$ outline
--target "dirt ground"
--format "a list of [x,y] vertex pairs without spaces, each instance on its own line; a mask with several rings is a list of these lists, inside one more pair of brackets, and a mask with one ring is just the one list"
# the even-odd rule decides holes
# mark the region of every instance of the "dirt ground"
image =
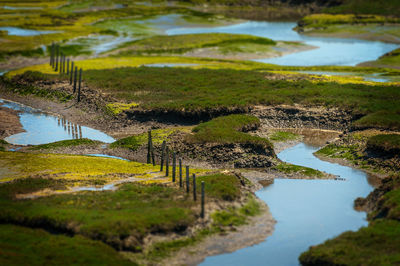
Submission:
[[2,107],[0,104],[0,139],[19,133],[24,131],[24,130],[19,120],[18,112],[14,110],[8,108]]

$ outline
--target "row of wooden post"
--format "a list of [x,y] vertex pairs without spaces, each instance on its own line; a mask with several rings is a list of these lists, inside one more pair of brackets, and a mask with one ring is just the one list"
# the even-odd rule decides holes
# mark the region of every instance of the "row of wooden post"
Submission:
[[[167,178],[169,175],[169,169],[170,165],[169,158],[169,154],[170,152],[168,146],[166,145],[166,141],[163,141],[161,149],[160,164],[160,171],[163,172],[164,168],[164,162],[165,164],[165,174]],[[154,149],[152,139],[151,130],[148,130],[148,139],[147,162],[148,164],[152,163],[155,167],[155,160]],[[205,206],[204,208],[205,200],[205,185],[203,180],[201,183],[201,212],[200,214],[201,218],[204,218],[205,212]],[[176,154],[174,151],[172,154],[172,182],[176,182]],[[183,159],[179,158],[179,185],[182,189],[183,185],[183,177],[182,164],[182,160]],[[196,174],[192,174],[193,184],[193,200],[196,201],[197,197]],[[190,193],[190,185],[189,170],[189,166],[186,166],[186,193]]]
[[[53,67],[54,71],[59,72],[60,75],[63,74],[69,75],[69,84],[73,86],[73,93],[75,94],[77,90],[77,100],[79,103],[81,96],[82,71],[82,68],[79,69],[79,79],[78,78],[78,67],[76,66],[74,67],[74,62],[65,56],[60,50],[59,45],[52,44],[50,54],[50,65]],[[77,87],[77,83],[79,80],[78,88]],[[70,67],[70,62],[71,64],[71,70]]]

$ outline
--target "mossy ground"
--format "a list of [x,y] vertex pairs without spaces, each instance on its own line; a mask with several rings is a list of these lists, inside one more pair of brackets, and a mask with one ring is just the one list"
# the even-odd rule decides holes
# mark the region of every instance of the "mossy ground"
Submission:
[[258,127],[260,123],[259,119],[257,117],[246,115],[230,115],[228,116],[218,117],[207,122],[199,124],[199,125],[193,128],[193,135],[188,136],[188,141],[194,143],[213,143],[230,144],[235,143],[248,144],[252,144],[266,148],[272,149],[272,144],[267,139],[245,133],[242,131],[247,131],[250,129],[254,129]]
[[297,174],[301,176],[305,176],[313,178],[321,178],[325,177],[323,173],[317,170],[307,167],[301,166],[285,163],[281,163],[276,166],[273,168],[279,171],[290,175]]
[[0,247],[2,251],[0,255],[0,263],[3,265],[24,265],[29,261],[29,265],[54,265],[58,264],[69,265],[96,264],[107,264],[132,265],[136,264],[121,257],[117,251],[102,242],[91,240],[81,236],[76,236],[72,237],[61,235],[55,235],[39,229],[34,229],[8,224],[2,224],[0,227]]
[[[212,227],[203,229],[192,236],[165,242],[157,243],[150,247],[143,244],[143,238],[150,233],[163,233],[182,232],[189,226],[193,225],[198,217],[197,208],[198,203],[194,202],[191,194],[186,194],[185,190],[178,187],[153,184],[149,185],[134,183],[121,185],[117,191],[79,192],[71,194],[56,195],[28,200],[17,199],[20,194],[31,193],[45,188],[62,189],[69,181],[37,177],[16,180],[11,182],[0,184],[0,197],[1,205],[5,207],[1,212],[0,219],[3,222],[22,225],[28,227],[44,228],[59,232],[73,234],[75,237],[55,236],[40,230],[21,228],[11,225],[4,226],[7,230],[2,234],[12,242],[2,250],[7,253],[0,254],[0,260],[15,263],[19,261],[18,253],[24,250],[19,243],[15,243],[20,236],[11,234],[16,229],[27,237],[32,234],[37,236],[36,242],[38,246],[45,246],[47,241],[55,243],[50,251],[59,249],[59,245],[65,245],[65,249],[57,258],[51,257],[45,257],[49,263],[53,263],[80,245],[82,250],[88,249],[87,244],[91,244],[93,251],[89,249],[81,259],[89,262],[95,260],[93,252],[103,249],[105,260],[116,263],[125,261],[113,250],[131,250],[139,253],[126,253],[125,257],[154,262],[185,246],[195,243],[206,236],[227,229],[226,217],[235,217],[240,220],[240,224],[246,223],[248,217],[258,215],[260,206],[249,196],[246,204],[242,207],[230,209],[224,212],[224,219],[217,214]],[[219,174],[208,176],[202,176],[197,179],[198,188],[203,180],[206,184],[206,191],[207,201],[233,201],[241,197],[240,182],[238,178],[234,176]],[[24,258],[34,258],[38,256],[43,260],[41,251],[36,254],[26,252]],[[8,256],[10,249],[13,249],[15,256]]]

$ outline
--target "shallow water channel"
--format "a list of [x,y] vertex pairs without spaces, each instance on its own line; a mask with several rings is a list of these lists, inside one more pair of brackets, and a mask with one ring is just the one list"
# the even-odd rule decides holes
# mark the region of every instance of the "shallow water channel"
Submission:
[[[290,179],[275,179],[274,183],[256,192],[257,196],[268,205],[273,216],[277,221],[273,234],[260,244],[241,249],[235,252],[206,258],[202,265],[297,265],[299,255],[307,250],[309,246],[321,243],[328,239],[336,236],[345,231],[358,229],[367,225],[366,213],[356,211],[353,207],[354,200],[358,197],[365,197],[373,190],[372,179],[365,173],[359,170],[333,163],[323,161],[312,155],[320,147],[301,143],[279,153],[278,157],[283,161],[316,169],[335,175],[346,180],[312,180]],[[5,138],[8,142],[22,145],[47,143],[60,140],[84,137],[105,142],[113,142],[113,138],[97,130],[82,126],[74,125],[62,118],[44,113],[40,111],[21,104],[0,99],[1,106],[20,111],[20,120],[26,132],[21,133]],[[78,190],[104,190],[113,189],[113,183],[111,185],[99,188],[83,187]],[[91,155],[123,159],[116,157],[98,154]]]
[[277,222],[273,234],[262,243],[230,253],[206,258],[202,265],[299,265],[298,258],[301,253],[307,250],[309,246],[321,243],[328,239],[336,236],[345,231],[358,229],[367,225],[366,213],[356,211],[353,207],[354,200],[358,197],[365,197],[373,190],[373,186],[369,183],[367,174],[359,170],[320,160],[312,154],[320,148],[301,143],[293,147],[285,150],[277,155],[283,161],[316,169],[338,176],[346,180],[313,180],[291,179],[275,179],[273,184],[260,190],[255,194],[269,206],[272,215]]
[[299,41],[309,45],[319,47],[316,49],[310,50],[286,55],[274,58],[255,60],[260,62],[271,63],[281,65],[306,66],[321,65],[332,65],[353,66],[362,62],[375,60],[382,55],[392,50],[396,49],[400,45],[374,41],[368,41],[352,39],[317,37],[311,37],[299,34],[292,29],[296,26],[296,22],[267,22],[250,21],[228,26],[195,28],[193,27],[185,27],[170,29],[165,32],[169,35],[201,33],[220,33],[245,34],[269,38],[274,40],[289,41]]
[[25,131],[5,138],[6,141],[12,144],[19,145],[35,145],[70,139],[87,138],[94,140],[98,140],[107,143],[115,142],[115,139],[98,130],[72,123],[64,118],[45,113],[41,111],[18,103],[0,99],[0,106],[6,107],[15,110],[19,111],[20,121]]

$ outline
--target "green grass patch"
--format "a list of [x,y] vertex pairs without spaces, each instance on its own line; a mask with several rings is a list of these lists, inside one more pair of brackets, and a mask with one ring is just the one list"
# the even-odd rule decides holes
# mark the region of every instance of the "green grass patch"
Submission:
[[359,150],[359,146],[357,145],[345,145],[341,146],[334,144],[329,144],[324,147],[316,152],[316,154],[318,154],[330,157],[337,158],[342,158],[350,161],[354,161],[360,157]]
[[25,265],[28,261],[30,265],[83,265],[87,264],[106,265],[137,265],[125,259],[116,251],[109,246],[101,242],[88,239],[81,236],[70,237],[62,235],[55,235],[39,229],[32,229],[14,225],[4,224],[0,224],[0,265]]
[[212,33],[206,33],[204,34],[190,34],[167,36],[156,36],[124,44],[125,50],[119,54],[122,55],[147,53],[184,53],[196,49],[212,47],[219,47],[224,48],[223,51],[227,52],[231,51],[240,52],[239,46],[247,45],[251,44],[256,45],[273,46],[277,43],[271,39],[238,34]]
[[386,111],[378,111],[367,115],[361,118],[353,123],[354,126],[359,129],[370,128],[380,128],[385,129],[400,130],[400,110],[396,108],[394,110]]
[[[94,192],[83,192],[76,194],[67,194],[29,200],[10,200],[8,184],[0,185],[1,205],[9,207],[3,208],[0,217],[1,222],[17,223],[27,225],[46,225],[60,231],[67,231],[95,239],[99,239],[118,249],[141,250],[142,241],[144,236],[151,232],[165,233],[174,231],[179,233],[193,223],[195,219],[194,214],[190,208],[194,203],[186,198],[190,197],[183,191],[158,185],[141,185],[133,183],[123,185],[116,191]],[[128,236],[132,237],[130,242],[123,241]],[[180,194],[182,199],[176,199]]]
[[[137,150],[140,146],[145,145],[147,145],[148,141],[148,132],[140,134],[131,136],[120,139],[110,144],[110,148],[127,148],[133,150]],[[182,131],[181,130],[185,131],[185,129],[181,128],[167,128],[165,129],[159,129],[153,130],[151,131],[153,144],[158,145],[162,144],[162,142],[167,140],[169,136],[173,134],[178,131]]]
[[248,201],[243,207],[239,208],[229,208],[226,210],[218,211],[212,214],[213,226],[219,227],[234,226],[238,226],[246,224],[249,216],[256,216],[261,212],[259,203],[253,198],[250,196]]
[[367,149],[384,153],[396,154],[400,155],[400,135],[398,134],[383,134],[379,135],[376,135],[369,138],[367,142]]
[[207,194],[207,197],[211,197],[226,201],[233,201],[239,198],[241,194],[240,188],[241,184],[239,180],[236,176],[230,175],[218,174],[210,175],[202,177],[198,177],[196,180],[197,186],[199,188],[197,192],[200,195],[201,182],[204,181],[205,183],[205,190]]
[[193,129],[194,134],[187,137],[188,141],[195,143],[217,143],[228,144],[232,143],[253,144],[265,149],[266,148],[272,148],[272,144],[267,139],[247,134],[243,132],[251,129],[255,129],[261,124],[258,118],[253,116],[236,114],[238,115],[232,115],[215,118],[207,122],[200,124]]
[[285,163],[281,163],[274,167],[274,168],[279,171],[288,174],[298,174],[311,177],[315,177],[320,178],[324,176],[325,175],[321,172],[317,170],[307,167],[301,166]]
[[400,222],[393,220],[377,220],[370,223],[369,227],[364,227],[356,232],[348,232],[344,233],[339,236],[320,245],[312,247],[300,256],[300,261],[302,265],[395,265],[400,263]]
[[55,149],[65,147],[77,146],[82,145],[88,145],[95,146],[101,143],[102,142],[96,141],[94,141],[89,139],[83,138],[84,139],[80,139],[64,140],[46,144],[37,145],[33,147],[29,148],[32,150],[38,150]]
[[268,136],[269,139],[273,141],[282,142],[287,141],[299,139],[300,135],[294,133],[282,131],[277,131]]

